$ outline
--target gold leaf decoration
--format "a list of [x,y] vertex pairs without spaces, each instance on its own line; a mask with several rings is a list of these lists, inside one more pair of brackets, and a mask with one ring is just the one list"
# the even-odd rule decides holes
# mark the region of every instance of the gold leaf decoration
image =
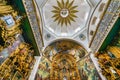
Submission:
[[79,11],[75,9],[79,6],[75,5],[76,6],[73,5],[74,1],[74,0],[70,2],[68,1],[70,0],[67,0],[65,3],[64,0],[61,0],[61,2],[57,0],[57,6],[53,6],[54,10],[52,10],[52,14],[53,13],[55,14],[51,17],[54,18],[54,22],[59,22],[57,23],[62,25],[60,26],[66,25],[67,27],[68,23],[70,26],[72,21],[75,22],[75,18],[76,18],[78,17],[74,14],[78,12]]

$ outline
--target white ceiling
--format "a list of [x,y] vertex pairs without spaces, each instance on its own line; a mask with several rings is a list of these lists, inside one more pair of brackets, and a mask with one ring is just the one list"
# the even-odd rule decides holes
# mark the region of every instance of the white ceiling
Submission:
[[[76,33],[78,32],[85,27],[86,27],[86,23],[89,16],[91,10],[90,6],[86,0],[74,0],[73,7],[74,6],[78,6],[75,10],[79,11],[76,13],[74,14],[78,17],[73,19],[75,19],[75,23],[74,21],[71,21],[71,25],[67,25],[67,27],[65,24],[61,26],[56,20],[54,23],[54,18],[51,17],[55,14],[51,11],[54,10],[53,6],[58,6],[57,4],[57,0],[49,0],[45,1],[46,0],[42,1],[44,0],[36,0],[37,5],[39,6],[40,12],[42,15],[42,19],[44,23],[44,28],[48,28],[46,29],[53,33],[57,36],[72,36]],[[58,0],[61,4],[61,2],[63,0]],[[72,2],[73,0],[69,0],[69,2]],[[67,0],[64,0],[65,3]]]
[[[56,9],[52,6],[54,6],[58,7],[58,5],[57,1],[60,1],[58,2],[62,3],[62,0],[39,0],[35,0],[37,7],[38,11],[39,9],[40,16],[42,21],[41,21],[43,29],[43,37],[45,46],[49,45],[52,41],[64,38],[72,39],[80,43],[81,44],[83,44],[84,48],[88,49],[89,51],[89,39],[88,28],[89,30],[88,26],[90,19],[93,13],[95,8],[96,8],[96,6],[100,0],[94,0],[96,1],[92,0],[69,0],[69,3],[73,1],[74,1],[73,5],[71,6],[78,6],[74,9],[76,10],[79,11],[73,14],[78,17],[73,19],[76,21],[74,22],[75,21],[71,21],[71,25],[67,24],[69,25],[62,24],[64,25],[58,24],[58,21],[53,21],[56,19],[51,17],[55,15],[55,13],[51,12]],[[80,35],[83,34],[86,38],[83,40],[81,40],[79,35]],[[50,38],[48,39],[46,39],[46,35],[47,35],[50,34]],[[66,3],[67,0],[63,0]]]

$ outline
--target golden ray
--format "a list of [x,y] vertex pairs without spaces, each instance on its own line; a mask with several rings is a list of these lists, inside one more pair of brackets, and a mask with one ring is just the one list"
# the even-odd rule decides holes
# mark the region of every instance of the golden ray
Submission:
[[77,16],[72,13],[71,12],[70,16],[73,17],[77,18]]
[[69,0],[67,0],[66,5],[65,3],[66,8],[69,4]]
[[69,4],[69,0],[67,0],[66,4],[65,5],[66,9],[67,8]]
[[59,10],[54,10],[51,12],[55,13],[59,13]]
[[59,17],[60,16],[56,17],[54,21],[60,20],[59,19]]
[[68,9],[73,10],[79,6],[74,6]]
[[67,9],[68,7],[70,10],[70,6],[71,8],[74,2],[74,0],[68,5]]
[[59,18],[58,23],[59,25],[61,23],[62,19],[63,18]]
[[58,1],[57,2],[58,6],[62,9],[63,8],[62,4]]
[[62,3],[63,9],[65,5],[64,0],[62,0]]
[[71,10],[70,13],[77,13],[79,11],[75,10]]
[[70,16],[70,18],[69,16],[70,20],[75,22],[74,18]]
[[67,21],[71,26],[71,22],[69,17],[68,17]]
[[52,18],[56,17],[55,18],[60,16],[57,14],[56,14],[52,16]]
[[66,25],[67,27],[68,24],[71,25],[71,21],[75,22],[75,18],[77,18],[76,14],[74,14],[78,12],[79,11],[75,9],[79,6],[75,5],[76,6],[73,5],[74,1],[74,0],[70,2],[68,1],[70,0],[67,0],[65,3],[64,0],[61,0],[61,2],[57,0],[57,6],[53,6],[54,10],[50,11],[55,14],[51,17],[54,18],[54,22],[56,22],[57,20],[58,24],[62,25],[60,26]]
[[56,9],[56,10],[60,10],[60,8],[55,6],[52,7]]

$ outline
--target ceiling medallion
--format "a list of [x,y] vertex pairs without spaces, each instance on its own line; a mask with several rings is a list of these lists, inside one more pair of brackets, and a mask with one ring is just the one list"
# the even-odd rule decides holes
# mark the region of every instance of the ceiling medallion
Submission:
[[75,22],[75,18],[76,18],[78,17],[74,14],[78,12],[79,11],[75,9],[79,6],[75,6],[73,5],[74,1],[74,0],[70,2],[68,1],[70,0],[67,0],[65,3],[64,0],[60,1],[62,2],[57,1],[57,6],[53,6],[54,10],[51,11],[55,14],[51,17],[54,18],[54,22],[58,22],[59,25],[60,23],[62,27],[65,23],[66,27],[68,24],[71,25],[71,21]]

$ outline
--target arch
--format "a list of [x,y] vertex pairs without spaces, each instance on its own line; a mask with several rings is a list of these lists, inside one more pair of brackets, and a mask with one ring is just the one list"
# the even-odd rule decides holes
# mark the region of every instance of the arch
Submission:
[[80,59],[85,57],[85,56],[89,55],[86,49],[82,46],[76,42],[72,40],[64,39],[65,40],[61,39],[63,40],[58,40],[54,41],[48,45],[45,49],[43,53],[43,57],[44,56],[50,60],[51,62],[53,58],[53,57],[60,53],[65,54],[72,54],[70,55],[75,56],[76,60],[76,62],[80,60]]
[[66,38],[58,38],[60,39],[55,39],[52,41],[51,41],[45,46],[44,47],[43,51],[50,45],[53,43],[55,43],[55,42],[64,40],[73,42],[81,46],[88,52],[90,51],[85,47],[83,43],[77,41],[77,40]]

